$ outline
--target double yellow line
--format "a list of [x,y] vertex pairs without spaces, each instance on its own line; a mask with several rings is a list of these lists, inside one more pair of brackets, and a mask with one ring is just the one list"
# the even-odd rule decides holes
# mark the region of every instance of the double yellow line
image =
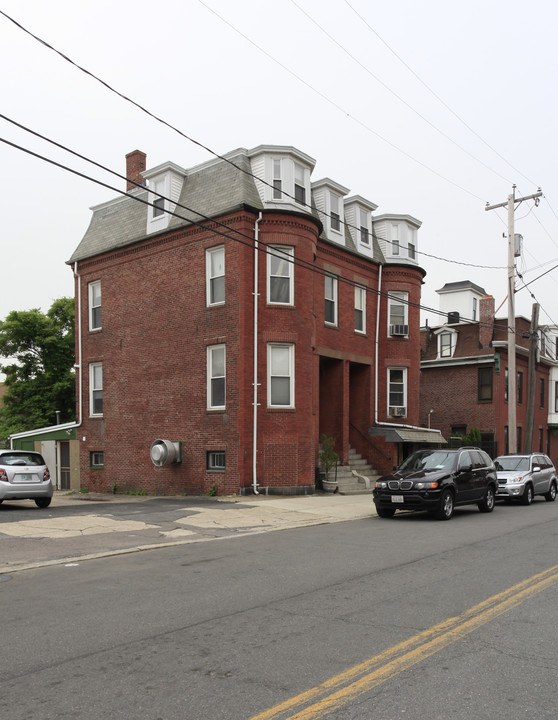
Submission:
[[316,720],[352,701],[360,695],[368,692],[387,680],[443,649],[494,619],[518,606],[533,596],[558,582],[558,564],[491,597],[457,616],[446,620],[329,679],[323,683],[253,717],[249,720]]

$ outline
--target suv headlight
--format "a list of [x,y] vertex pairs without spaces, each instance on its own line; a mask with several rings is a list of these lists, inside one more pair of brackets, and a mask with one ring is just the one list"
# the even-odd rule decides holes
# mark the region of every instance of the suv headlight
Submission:
[[413,487],[417,490],[425,490],[434,489],[438,487],[438,482],[434,481],[421,481],[419,482],[415,482]]
[[387,482],[383,481],[376,481],[375,486],[376,489],[387,489],[388,485],[387,486]]

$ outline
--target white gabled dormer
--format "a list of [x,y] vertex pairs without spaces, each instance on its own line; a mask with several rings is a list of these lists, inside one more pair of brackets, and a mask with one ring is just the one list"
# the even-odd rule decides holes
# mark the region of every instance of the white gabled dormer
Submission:
[[454,354],[457,341],[458,333],[455,329],[445,326],[434,331],[437,341],[437,359],[451,358]]
[[181,194],[183,184],[187,174],[185,169],[169,161],[149,170],[143,172],[143,176],[148,182],[148,199],[149,203],[147,215],[147,234],[164,230],[168,228],[171,216],[174,211]]
[[312,184],[312,196],[324,228],[324,233],[328,239],[345,246],[345,230],[344,197],[350,190],[328,178],[325,178]]
[[421,225],[420,221],[408,215],[384,214],[373,218],[373,225],[374,233],[378,240],[383,253],[388,263],[400,263],[418,265],[417,232]]
[[260,197],[266,208],[287,209],[291,211],[298,211],[311,212],[311,184],[310,177],[315,164],[315,160],[293,147],[285,146],[261,145],[247,153],[251,164],[252,172],[256,177],[255,183]]
[[345,217],[348,228],[354,243],[358,251],[370,258],[373,258],[373,236],[372,213],[378,208],[375,204],[358,195],[345,199]]

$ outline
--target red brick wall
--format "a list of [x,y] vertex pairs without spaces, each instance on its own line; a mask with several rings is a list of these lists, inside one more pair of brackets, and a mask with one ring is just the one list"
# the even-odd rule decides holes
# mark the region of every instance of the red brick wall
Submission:
[[[80,263],[83,365],[83,422],[80,432],[82,486],[94,490],[143,490],[162,494],[204,493],[215,487],[220,495],[251,489],[252,477],[253,425],[253,292],[254,252],[249,239],[254,237],[255,213],[240,211],[222,220],[244,235],[240,244],[217,234],[210,228],[193,227],[162,233],[131,246]],[[348,457],[349,438],[372,463],[393,466],[393,447],[367,434],[374,421],[374,369],[378,266],[332,245],[318,241],[316,223],[308,217],[269,212],[263,215],[259,235],[262,251],[266,244],[295,247],[294,306],[283,307],[266,303],[266,252],[259,253],[258,404],[257,477],[261,492],[308,492],[314,487],[320,431],[333,435],[343,462]],[[408,367],[409,423],[418,423],[419,335],[418,308],[409,310],[410,339],[385,341],[387,323],[386,304],[382,298],[379,371],[381,419],[385,419],[386,366],[397,364]],[[267,345],[271,342],[295,344],[295,408],[267,409]],[[311,267],[331,272],[368,287],[365,335],[354,332],[354,286],[338,283],[338,327],[324,325],[324,278]],[[206,410],[206,352],[211,344],[226,344],[226,411]],[[206,308],[205,250],[225,244],[226,303],[222,306]],[[407,289],[412,303],[420,303],[421,270],[411,268],[385,268],[383,289]],[[182,463],[155,468],[148,453],[155,439],[182,440]],[[89,411],[89,363],[103,362],[103,418],[91,418]],[[102,282],[102,330],[88,331],[88,282]],[[226,452],[226,472],[220,473],[206,471],[206,453],[210,450]],[[104,451],[105,469],[93,470],[88,466],[91,451]]]

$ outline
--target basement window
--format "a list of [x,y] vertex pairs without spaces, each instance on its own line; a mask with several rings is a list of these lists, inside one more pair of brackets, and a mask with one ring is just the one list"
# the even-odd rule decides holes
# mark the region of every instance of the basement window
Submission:
[[208,451],[206,461],[206,467],[208,471],[221,472],[225,472],[226,457],[226,453],[223,451]]
[[91,451],[90,454],[90,467],[93,469],[104,469],[104,451]]

